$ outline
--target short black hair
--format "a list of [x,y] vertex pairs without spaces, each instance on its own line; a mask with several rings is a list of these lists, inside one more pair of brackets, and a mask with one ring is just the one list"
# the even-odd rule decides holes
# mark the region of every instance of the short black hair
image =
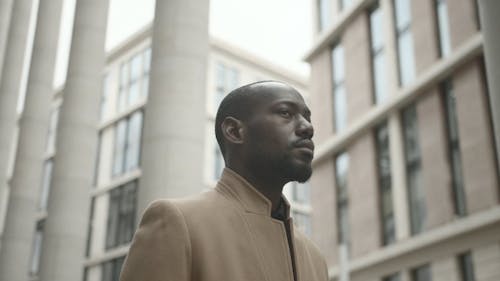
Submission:
[[235,89],[225,96],[221,102],[217,111],[215,121],[215,134],[221,153],[225,157],[226,148],[225,145],[221,125],[224,120],[228,117],[233,117],[239,120],[245,121],[251,115],[253,107],[251,105],[251,97],[258,91],[253,86],[264,83],[273,82],[282,83],[282,82],[271,80],[265,80],[248,84]]

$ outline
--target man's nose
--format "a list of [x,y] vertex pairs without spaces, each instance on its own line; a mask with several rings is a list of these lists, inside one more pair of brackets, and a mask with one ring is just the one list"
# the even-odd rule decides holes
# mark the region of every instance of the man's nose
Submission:
[[309,121],[305,118],[302,115],[299,119],[299,123],[297,127],[296,134],[301,137],[304,138],[312,138],[314,134],[314,129],[310,121]]

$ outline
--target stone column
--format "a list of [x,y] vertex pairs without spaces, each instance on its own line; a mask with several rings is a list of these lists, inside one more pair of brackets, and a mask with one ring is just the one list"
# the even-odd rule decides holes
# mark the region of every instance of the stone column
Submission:
[[0,280],[26,280],[31,254],[35,224],[35,217],[38,194],[40,188],[45,144],[48,127],[50,107],[53,91],[53,81],[62,6],[62,0],[52,0],[50,1],[41,1],[39,6],[37,20],[31,64],[29,72],[25,106],[20,122],[18,150],[12,178],[5,224],[5,229],[2,239],[2,248],[0,252]]
[[48,202],[48,216],[45,224],[39,275],[41,281],[63,281],[79,279],[83,274],[83,266],[87,234],[90,200],[90,192],[92,188],[97,147],[97,129],[102,75],[105,59],[105,52],[104,47],[109,0],[77,0],[76,6],[72,40],[69,58],[67,79],[63,95],[63,103],[61,107],[57,136],[56,135],[57,151],[55,156],[50,196]]
[[[32,0],[18,0],[13,2],[11,17],[12,21],[9,25],[5,49],[2,71],[0,78],[0,205],[4,200],[3,195],[6,194],[7,184],[7,168],[13,146],[13,142],[17,116],[16,110],[18,98],[20,90],[22,73],[25,56],[31,11],[33,5]],[[0,211],[0,216],[4,215]],[[0,222],[4,220],[0,219]]]
[[484,55],[485,61],[490,103],[493,122],[493,128],[496,146],[497,169],[500,169],[500,55],[498,51],[500,48],[500,20],[497,13],[500,11],[500,1],[496,0],[479,0],[480,18],[483,36],[484,48]]
[[9,26],[11,15],[12,8],[12,4],[13,0],[0,0],[0,78],[2,75],[2,71],[4,56],[5,49],[6,45],[7,37]]
[[209,0],[166,0],[156,2],[152,42],[152,59],[149,100],[146,107],[142,154],[142,166],[143,172],[139,194],[139,215],[152,200],[164,197],[178,197],[200,192],[203,187],[203,152],[205,129],[205,100],[208,47],[208,18]]

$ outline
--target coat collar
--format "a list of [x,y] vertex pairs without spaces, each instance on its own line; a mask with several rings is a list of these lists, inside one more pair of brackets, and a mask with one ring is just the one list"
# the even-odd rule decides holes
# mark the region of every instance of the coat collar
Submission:
[[[238,200],[246,211],[257,214],[271,216],[272,208],[272,202],[268,199],[256,189],[247,181],[241,176],[234,171],[226,167],[223,171],[222,175],[215,188],[216,189],[233,198]],[[286,198],[282,195],[282,202],[285,206],[285,217],[289,219],[290,213],[290,205]]]

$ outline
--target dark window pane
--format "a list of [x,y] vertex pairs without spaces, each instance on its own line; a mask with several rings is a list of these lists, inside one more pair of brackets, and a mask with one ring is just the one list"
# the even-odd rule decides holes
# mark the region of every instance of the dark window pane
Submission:
[[474,267],[472,259],[472,256],[470,252],[465,252],[467,253],[460,254],[458,257],[458,263],[460,271],[461,277],[461,281],[475,281]]
[[412,281],[430,281],[432,280],[431,275],[430,266],[428,265],[425,265],[421,266],[412,270],[411,273]]
[[410,210],[410,215],[411,231],[413,235],[419,233],[425,228],[426,218],[426,209],[425,198],[421,181],[421,158],[418,137],[418,127],[416,109],[415,105],[412,105],[403,111],[403,117],[405,152],[406,169],[407,175],[408,197]]
[[452,85],[450,81],[445,81],[441,86],[444,104],[446,126],[448,133],[448,143],[450,166],[452,181],[452,191],[455,210],[455,215],[462,216],[466,215],[466,202],[462,169],[459,135],[458,128],[458,122],[456,112],[455,96],[453,90]]
[[319,20],[319,31],[323,30],[330,25],[331,21],[331,2],[329,2],[333,0],[318,0],[318,6],[319,12],[318,10]]
[[378,172],[379,186],[381,202],[381,208],[382,232],[382,243],[386,245],[395,241],[395,231],[392,196],[391,166],[389,148],[389,139],[387,125],[384,124],[376,129],[376,142],[377,156]]
[[349,230],[348,207],[348,201],[347,182],[349,163],[349,159],[347,153],[343,153],[338,155],[335,162],[335,168],[337,195],[337,212],[338,220],[337,224],[338,230],[338,238],[339,244],[349,245]]

